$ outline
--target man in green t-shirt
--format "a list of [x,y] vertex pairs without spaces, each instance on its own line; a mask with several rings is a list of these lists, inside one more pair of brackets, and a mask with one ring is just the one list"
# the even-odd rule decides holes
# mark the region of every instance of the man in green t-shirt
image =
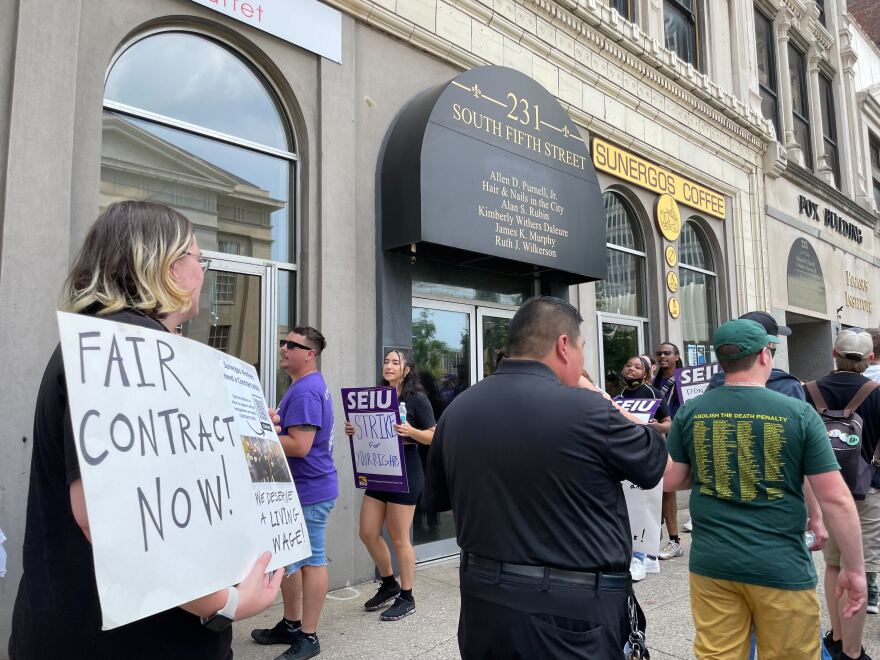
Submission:
[[858,518],[853,501],[840,473],[823,424],[811,405],[764,388],[773,366],[769,345],[780,343],[755,321],[739,319],[720,325],[713,338],[714,349],[725,375],[725,385],[688,402],[676,414],[667,440],[670,457],[664,477],[665,491],[691,489],[690,510],[694,525],[689,567],[692,614],[696,628],[695,651],[697,658],[748,657],[752,625],[756,631],[758,655],[762,660],[814,660],[820,655],[819,604],[815,590],[817,578],[804,538],[807,511],[802,490],[805,475],[824,511],[826,523],[841,540],[841,549],[852,571],[841,571],[838,587],[847,594],[847,618],[865,606],[866,592]]

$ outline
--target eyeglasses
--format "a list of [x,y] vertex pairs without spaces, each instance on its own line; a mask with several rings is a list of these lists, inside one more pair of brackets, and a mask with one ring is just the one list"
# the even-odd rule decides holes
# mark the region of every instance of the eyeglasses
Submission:
[[282,348],[286,347],[288,350],[292,350],[298,348],[308,351],[316,350],[310,347],[291,340],[280,340],[280,347]]
[[775,357],[775,355],[777,348],[775,345],[770,345],[767,347],[771,355],[771,357]]
[[211,259],[203,255],[198,255],[188,251],[184,254],[186,255],[193,256],[197,260],[202,271],[204,274],[208,269],[211,263]]
[[671,350],[666,350],[668,351],[656,351],[655,354],[656,357],[668,356],[672,356],[675,352]]

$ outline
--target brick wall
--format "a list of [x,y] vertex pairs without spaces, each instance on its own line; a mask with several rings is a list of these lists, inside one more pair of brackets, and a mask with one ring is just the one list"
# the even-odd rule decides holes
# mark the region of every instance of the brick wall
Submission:
[[848,11],[855,19],[870,39],[875,43],[880,45],[880,1],[876,0],[849,0],[847,4]]

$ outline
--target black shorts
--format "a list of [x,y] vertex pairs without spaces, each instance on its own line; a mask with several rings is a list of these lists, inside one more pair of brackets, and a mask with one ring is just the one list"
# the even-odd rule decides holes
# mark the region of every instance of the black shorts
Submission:
[[405,493],[382,491],[367,489],[365,495],[382,502],[406,505],[416,505],[419,501],[424,485],[424,473],[417,444],[406,444],[404,448],[404,462],[408,480],[409,492]]

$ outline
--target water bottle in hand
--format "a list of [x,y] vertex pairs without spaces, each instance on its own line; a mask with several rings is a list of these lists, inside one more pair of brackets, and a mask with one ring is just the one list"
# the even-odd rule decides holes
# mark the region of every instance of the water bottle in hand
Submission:
[[815,533],[811,530],[807,530],[805,533],[805,544],[808,550],[812,550],[812,546],[816,541],[816,537]]
[[400,422],[402,424],[406,423],[407,419],[407,411],[405,402],[400,402],[399,406],[399,410]]

